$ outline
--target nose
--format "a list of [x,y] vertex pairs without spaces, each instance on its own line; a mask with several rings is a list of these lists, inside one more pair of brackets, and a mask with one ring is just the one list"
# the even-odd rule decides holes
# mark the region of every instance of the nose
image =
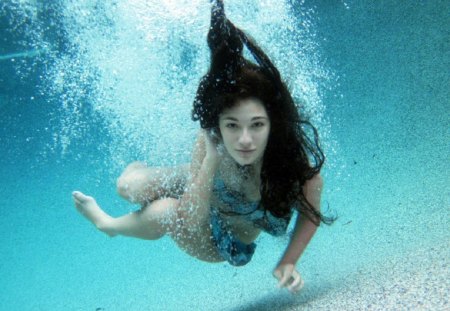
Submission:
[[245,147],[250,146],[252,142],[252,138],[251,133],[247,130],[249,129],[244,128],[242,131],[238,141],[241,146]]

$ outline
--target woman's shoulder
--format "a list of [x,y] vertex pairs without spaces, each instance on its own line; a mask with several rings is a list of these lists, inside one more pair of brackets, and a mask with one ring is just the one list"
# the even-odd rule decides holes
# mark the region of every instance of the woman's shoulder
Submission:
[[322,176],[319,173],[315,175],[310,179],[306,181],[303,187],[303,192],[304,196],[309,203],[313,205],[316,209],[320,210],[320,199],[324,183]]
[[319,173],[315,175],[311,178],[312,179],[307,180],[304,185],[304,190],[311,190],[313,189],[318,190],[322,190],[324,183],[323,179],[320,173]]

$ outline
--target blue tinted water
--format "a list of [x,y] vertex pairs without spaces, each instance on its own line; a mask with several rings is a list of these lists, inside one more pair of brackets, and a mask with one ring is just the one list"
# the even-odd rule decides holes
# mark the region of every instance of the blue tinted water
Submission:
[[331,4],[327,1],[225,1],[230,18],[247,31],[267,50],[318,127],[329,159],[324,171],[326,186],[323,202],[335,210],[341,218],[332,226],[321,229],[298,264],[307,286],[296,298],[277,290],[271,272],[288,240],[261,236],[253,262],[242,268],[198,262],[183,253],[168,239],[152,242],[121,238],[109,239],[97,232],[74,210],[69,193],[77,188],[95,196],[104,209],[116,217],[136,208],[121,201],[115,193],[115,179],[128,161],[139,159],[159,166],[187,162],[197,126],[190,121],[190,110],[197,82],[208,66],[208,53],[205,41],[209,16],[208,1],[118,1],[105,4],[99,1],[60,1],[55,4],[32,1],[4,0],[0,5],[0,229],[0,310],[217,310],[444,309],[448,307],[449,269],[449,120],[450,19],[448,1],[423,1],[399,4],[395,1],[342,1]]

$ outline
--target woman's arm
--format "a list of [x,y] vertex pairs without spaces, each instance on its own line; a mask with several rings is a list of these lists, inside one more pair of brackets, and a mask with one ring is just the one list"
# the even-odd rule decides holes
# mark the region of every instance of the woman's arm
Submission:
[[[273,274],[279,281],[278,287],[287,287],[291,292],[295,292],[301,289],[303,283],[299,274],[294,267],[317,230],[317,226],[307,218],[299,214],[297,218],[294,231],[286,250]],[[315,209],[320,210],[320,199],[323,186],[323,181],[320,175],[318,174],[310,180],[308,180],[304,186],[304,191],[305,197],[308,201]]]
[[145,205],[152,201],[165,197],[179,198],[183,193],[189,180],[191,182],[201,168],[202,162],[206,155],[205,133],[202,131],[198,136],[195,144],[191,163],[174,167],[148,167],[144,162],[134,162],[128,165],[117,181],[117,190],[120,196],[132,203],[136,203]]
[[210,200],[212,192],[214,176],[219,164],[219,157],[216,144],[212,140],[208,133],[203,129],[198,136],[194,149],[190,169],[190,173],[185,191],[180,201],[180,205],[178,209],[178,218],[186,222],[194,222],[190,225],[186,223],[187,227],[194,228],[198,225],[202,224],[209,215],[210,209]]

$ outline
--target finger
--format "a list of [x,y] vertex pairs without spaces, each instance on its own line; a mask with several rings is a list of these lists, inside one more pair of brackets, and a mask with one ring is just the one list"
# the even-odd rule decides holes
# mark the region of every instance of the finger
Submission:
[[278,286],[279,288],[283,288],[286,287],[291,279],[292,274],[285,270],[284,270],[282,275],[280,279],[279,280]]
[[279,270],[275,270],[273,273],[273,276],[278,280],[280,280],[282,275],[280,271]]
[[294,271],[293,275],[293,279],[292,283],[288,286],[288,290],[292,292],[292,293],[296,293],[297,292],[303,287],[304,283],[299,273],[295,271]]
[[295,287],[291,289],[288,290],[293,294],[295,294],[299,292],[304,286],[304,282],[302,279],[299,284]]

